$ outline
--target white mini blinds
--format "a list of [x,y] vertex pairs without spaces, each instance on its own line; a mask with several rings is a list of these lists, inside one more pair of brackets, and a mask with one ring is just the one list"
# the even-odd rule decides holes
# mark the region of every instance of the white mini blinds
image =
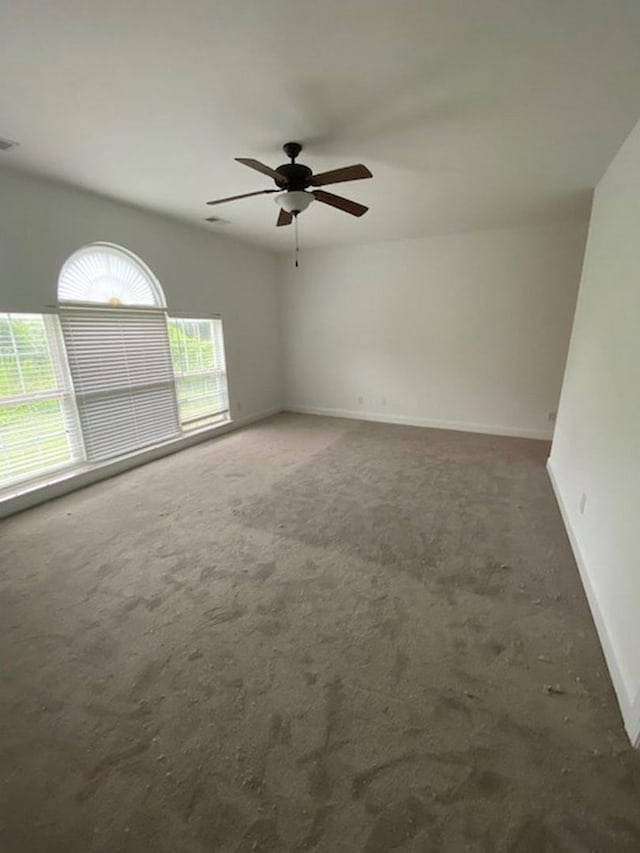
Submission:
[[88,461],[105,460],[174,438],[180,433],[165,312],[156,309],[92,308],[66,306],[60,310],[60,318]]
[[63,264],[58,285],[61,324],[88,462],[94,462],[109,459],[174,438],[180,431],[163,293],[152,273],[142,262],[126,250],[106,244],[93,244],[77,251]]

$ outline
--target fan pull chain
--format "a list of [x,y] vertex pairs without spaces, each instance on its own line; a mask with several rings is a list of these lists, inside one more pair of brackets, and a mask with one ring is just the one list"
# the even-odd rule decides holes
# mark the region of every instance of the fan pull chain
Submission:
[[295,267],[297,268],[299,267],[299,263],[298,259],[299,255],[299,243],[298,220],[298,215],[294,214],[295,241]]

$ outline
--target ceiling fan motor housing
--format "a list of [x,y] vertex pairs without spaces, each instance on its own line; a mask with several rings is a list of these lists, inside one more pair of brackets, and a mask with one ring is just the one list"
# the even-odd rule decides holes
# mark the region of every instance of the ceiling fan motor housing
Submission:
[[275,171],[283,177],[276,179],[277,186],[291,190],[305,190],[309,185],[312,174],[312,170],[303,164],[289,163],[278,166]]
[[282,177],[274,179],[276,183],[280,188],[292,191],[301,191],[306,189],[309,185],[312,174],[312,170],[308,167],[301,164],[296,164],[295,160],[302,150],[302,146],[296,142],[288,142],[283,145],[283,149],[286,155],[290,158],[291,162],[279,166],[274,170]]

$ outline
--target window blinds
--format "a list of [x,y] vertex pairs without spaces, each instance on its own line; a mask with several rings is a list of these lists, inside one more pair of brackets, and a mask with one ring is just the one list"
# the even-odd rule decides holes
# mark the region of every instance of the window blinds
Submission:
[[165,311],[149,309],[70,307],[60,309],[60,317],[88,461],[104,460],[176,437],[180,432]]

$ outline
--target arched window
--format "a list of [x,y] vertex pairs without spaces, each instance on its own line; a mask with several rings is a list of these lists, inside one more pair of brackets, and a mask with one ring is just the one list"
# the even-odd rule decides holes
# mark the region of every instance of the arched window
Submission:
[[168,318],[162,286],[145,263],[126,249],[107,243],[95,243],[75,251],[62,266],[58,283],[59,315],[88,462],[99,462],[175,438],[182,432],[228,419],[228,396],[221,320],[217,318]]
[[69,257],[62,267],[58,283],[58,300],[62,303],[95,303],[114,307],[121,306],[166,308],[166,303],[161,286],[149,268],[137,257],[125,249],[106,243],[95,243],[82,248]]
[[107,244],[93,244],[77,251],[63,264],[58,283],[59,313],[87,457],[90,462],[98,462],[169,440],[180,434],[180,427],[164,297],[161,286],[143,262],[126,250]]
[[126,249],[107,243],[95,243],[76,250],[63,264],[58,281],[58,315],[0,314],[0,496],[59,470],[99,463],[172,440],[187,431],[222,423],[230,419],[222,324],[218,315],[168,317],[162,286],[144,262]]

